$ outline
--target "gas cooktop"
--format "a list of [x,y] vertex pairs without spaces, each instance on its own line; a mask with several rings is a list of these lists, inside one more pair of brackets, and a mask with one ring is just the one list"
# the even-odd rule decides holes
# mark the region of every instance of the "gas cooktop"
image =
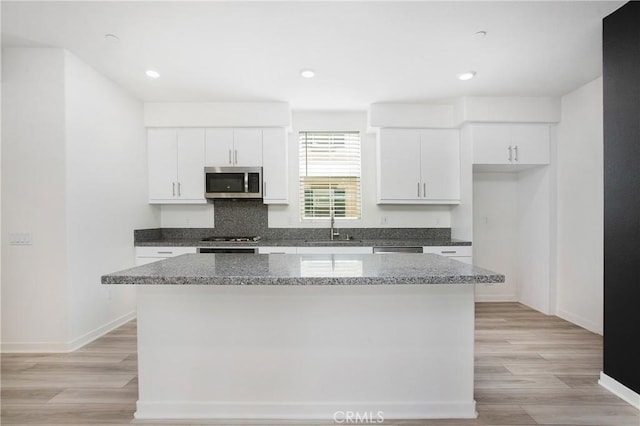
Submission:
[[262,238],[258,236],[213,236],[211,237],[203,238],[200,242],[254,242],[258,241]]

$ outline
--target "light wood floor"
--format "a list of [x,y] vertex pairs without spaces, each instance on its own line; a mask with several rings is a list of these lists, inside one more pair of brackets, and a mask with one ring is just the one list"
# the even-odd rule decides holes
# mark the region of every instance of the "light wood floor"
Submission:
[[[553,425],[640,426],[640,412],[596,384],[602,367],[602,338],[556,317],[546,316],[517,303],[481,303],[476,305],[476,336],[475,395],[479,417],[473,420],[384,421],[385,425]],[[1,424],[39,425],[44,424],[205,424],[190,422],[142,422],[133,420],[137,391],[136,323],[133,321],[71,354],[6,354],[2,356]],[[226,422],[206,422],[206,424],[229,424],[294,425],[300,422]],[[307,424],[333,424],[329,422],[312,422]]]

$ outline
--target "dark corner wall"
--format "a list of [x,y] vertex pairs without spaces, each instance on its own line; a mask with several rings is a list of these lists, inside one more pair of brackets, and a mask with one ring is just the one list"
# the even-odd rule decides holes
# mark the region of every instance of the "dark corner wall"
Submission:
[[640,283],[640,2],[632,0],[605,18],[603,22],[604,134],[604,349],[604,373],[635,392],[640,393]]

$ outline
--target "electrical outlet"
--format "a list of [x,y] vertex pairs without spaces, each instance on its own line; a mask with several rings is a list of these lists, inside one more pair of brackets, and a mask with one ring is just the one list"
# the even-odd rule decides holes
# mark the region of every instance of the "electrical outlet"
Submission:
[[32,245],[32,237],[31,233],[9,233],[9,245]]

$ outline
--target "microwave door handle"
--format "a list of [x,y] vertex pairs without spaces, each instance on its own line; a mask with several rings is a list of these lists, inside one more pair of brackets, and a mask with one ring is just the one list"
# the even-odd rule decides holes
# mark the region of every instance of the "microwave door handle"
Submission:
[[245,173],[244,174],[244,192],[247,193],[249,192],[249,173],[247,172]]

